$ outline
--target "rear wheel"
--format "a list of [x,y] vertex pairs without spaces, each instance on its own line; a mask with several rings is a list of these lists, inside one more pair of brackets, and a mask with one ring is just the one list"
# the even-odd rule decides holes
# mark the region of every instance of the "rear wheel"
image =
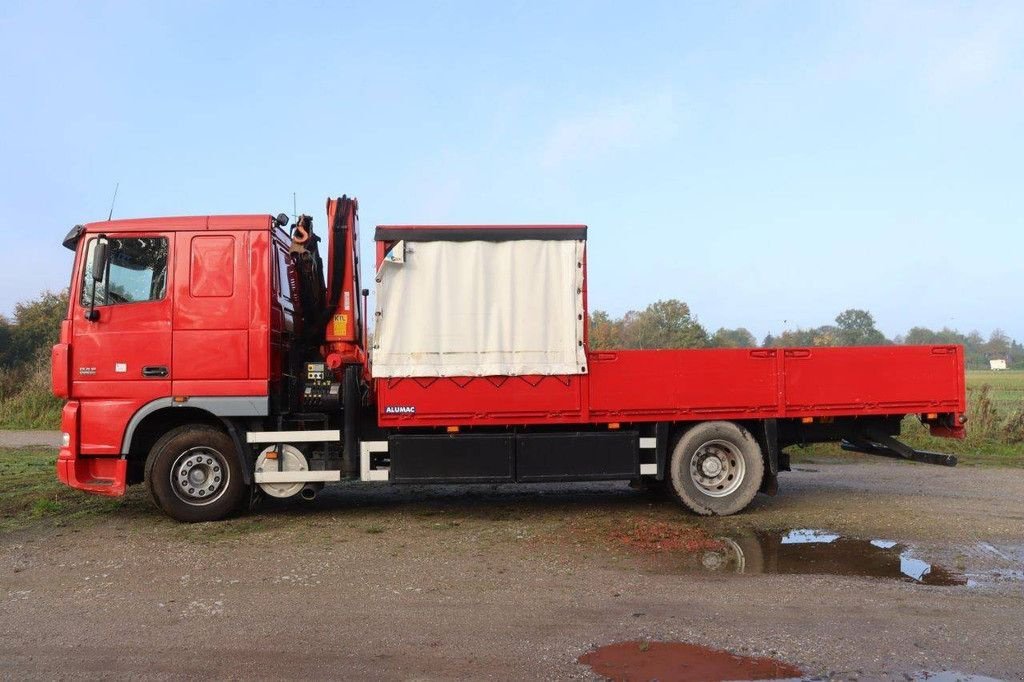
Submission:
[[225,433],[209,425],[188,425],[173,429],[156,442],[149,455],[146,467],[146,482],[154,501],[163,511],[176,520],[188,522],[197,522],[219,520],[235,511],[245,498],[248,488],[244,482],[238,457],[232,439]]
[[702,422],[685,432],[674,447],[669,468],[672,494],[690,510],[700,515],[729,515],[741,511],[752,501],[760,486],[764,471],[761,448],[750,432],[733,422]]

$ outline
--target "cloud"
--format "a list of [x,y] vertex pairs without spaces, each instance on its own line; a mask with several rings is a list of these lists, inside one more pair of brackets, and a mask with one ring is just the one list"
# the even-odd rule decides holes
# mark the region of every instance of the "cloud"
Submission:
[[540,155],[541,164],[548,169],[558,169],[574,164],[595,161],[622,150],[649,145],[666,140],[675,134],[677,114],[674,99],[670,92],[664,91],[650,96],[606,103],[599,107],[570,116],[556,122],[542,143]]

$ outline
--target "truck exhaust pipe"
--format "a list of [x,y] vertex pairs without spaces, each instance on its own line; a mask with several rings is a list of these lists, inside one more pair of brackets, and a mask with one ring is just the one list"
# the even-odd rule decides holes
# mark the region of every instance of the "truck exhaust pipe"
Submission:
[[313,484],[308,484],[301,489],[300,495],[303,500],[309,501],[313,501],[316,497],[319,491],[324,486],[321,482],[319,485]]

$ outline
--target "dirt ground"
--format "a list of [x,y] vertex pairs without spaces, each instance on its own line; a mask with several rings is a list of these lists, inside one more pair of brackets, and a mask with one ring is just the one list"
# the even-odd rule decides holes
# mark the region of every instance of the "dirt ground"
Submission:
[[[1021,627],[1024,620],[1024,470],[964,467],[955,469],[864,459],[849,463],[803,463],[782,478],[778,497],[760,496],[748,513],[721,520],[688,516],[661,497],[616,483],[530,487],[398,487],[349,485],[326,489],[314,503],[266,503],[255,512],[220,524],[180,525],[159,516],[139,489],[113,512],[81,519],[43,522],[0,536],[0,676],[10,679],[107,676],[162,679],[182,677],[400,679],[557,679],[593,677],[576,659],[596,646],[623,641],[683,641],[786,661],[813,677],[905,680],[904,673],[949,669],[1006,679],[1024,679]],[[902,577],[844,575],[844,555],[786,563],[768,547],[762,556],[747,555],[744,574],[731,565],[707,567],[707,550],[718,538],[793,537],[793,529],[813,529],[853,539],[896,541],[905,556],[933,564],[936,574],[961,576],[960,584],[933,586]]]

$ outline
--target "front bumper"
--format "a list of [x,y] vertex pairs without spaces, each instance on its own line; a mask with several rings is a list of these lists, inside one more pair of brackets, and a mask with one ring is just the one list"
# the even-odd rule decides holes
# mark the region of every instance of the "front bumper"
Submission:
[[79,424],[79,411],[80,405],[78,401],[68,401],[62,410],[62,431],[69,436],[61,447],[56,464],[56,471],[58,479],[68,486],[95,494],[115,497],[124,495],[127,488],[127,459],[123,456],[102,456],[82,455],[79,450],[80,435]]

